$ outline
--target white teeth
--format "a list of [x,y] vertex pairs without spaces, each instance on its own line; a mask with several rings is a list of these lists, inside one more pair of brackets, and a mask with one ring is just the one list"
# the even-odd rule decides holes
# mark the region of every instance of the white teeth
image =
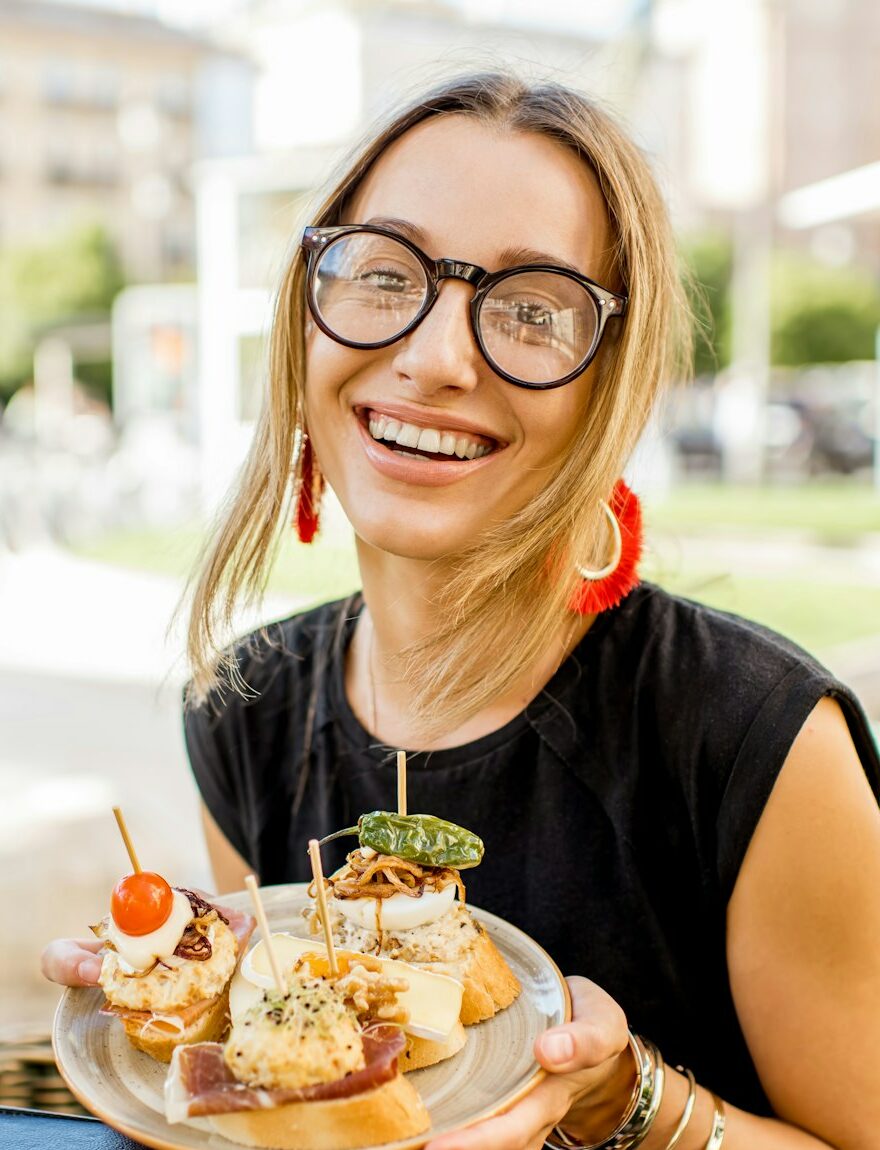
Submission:
[[[402,447],[417,449],[434,454],[443,454],[469,460],[482,457],[491,451],[491,447],[476,442],[467,436],[432,428],[426,428],[400,421],[378,413],[371,413],[368,418],[368,425],[371,436],[375,439],[384,441],[389,444],[398,444]],[[426,456],[414,456],[423,460]]]
[[399,445],[412,448],[418,448],[421,433],[421,429],[413,425],[403,424],[400,431],[396,435],[395,440]]

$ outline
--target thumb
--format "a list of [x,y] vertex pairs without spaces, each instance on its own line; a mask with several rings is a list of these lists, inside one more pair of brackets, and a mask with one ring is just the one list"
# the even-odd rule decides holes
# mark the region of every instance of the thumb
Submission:
[[547,1030],[535,1043],[535,1054],[538,1061],[547,1070],[554,1073],[568,1073],[597,1067],[618,1055],[628,1044],[628,1029],[624,1012],[611,996],[590,980],[578,976],[567,979],[572,999],[572,1019],[569,1023]]

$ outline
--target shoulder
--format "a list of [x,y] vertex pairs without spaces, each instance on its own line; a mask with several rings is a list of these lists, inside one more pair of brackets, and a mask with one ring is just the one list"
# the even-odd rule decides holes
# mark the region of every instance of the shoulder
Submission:
[[673,595],[652,584],[644,584],[629,597],[609,633],[609,655],[632,680],[635,699],[643,714],[654,714],[658,723],[667,724],[672,721],[692,739],[703,737],[720,753],[734,753],[763,712],[767,721],[777,721],[782,710],[787,714],[791,738],[819,698],[840,688],[846,690],[816,658],[789,639],[754,621]]
[[613,630],[618,657],[633,675],[643,715],[653,713],[658,723],[678,732],[693,747],[705,746],[719,763],[731,770],[737,757],[770,747],[787,748],[820,698],[832,693],[858,710],[854,696],[815,657],[784,636],[756,622],[669,593],[647,583],[632,594]]
[[672,594],[653,584],[644,583],[621,606],[619,623],[615,622],[615,631],[624,632],[627,644],[637,641],[635,651],[639,658],[660,668],[679,668],[668,679],[681,683],[685,674],[699,674],[702,683],[721,681],[734,689],[746,687],[755,692],[767,688],[794,669],[825,679],[830,678],[829,673],[815,658],[788,638],[754,621]]
[[247,712],[263,713],[281,700],[292,700],[310,689],[313,680],[329,662],[342,643],[347,623],[358,613],[359,596],[350,596],[269,622],[237,639],[223,654],[225,665],[220,684],[206,699],[186,707],[186,726],[213,726]]
[[[651,585],[644,585],[626,602],[612,630],[619,649],[617,656],[634,676],[632,711],[657,734],[653,740],[669,773],[678,777],[699,822],[712,834],[723,892],[730,893],[758,819],[795,744],[836,723],[842,724],[862,770],[876,790],[880,790],[880,766],[867,719],[856,696],[814,657],[787,638],[755,622],[674,596]],[[825,698],[837,703],[820,706]]]

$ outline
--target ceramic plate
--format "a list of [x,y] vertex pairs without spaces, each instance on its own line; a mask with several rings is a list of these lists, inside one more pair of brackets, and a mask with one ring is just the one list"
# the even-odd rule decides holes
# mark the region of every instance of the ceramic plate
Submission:
[[[544,1075],[531,1054],[535,1038],[546,1029],[570,1019],[570,998],[560,971],[544,950],[523,932],[499,918],[470,905],[471,912],[484,925],[522,984],[522,992],[514,1004],[490,1020],[468,1028],[468,1042],[460,1053],[436,1065],[407,1075],[421,1095],[433,1119],[430,1131],[416,1137],[384,1145],[386,1150],[414,1150],[435,1136],[502,1112],[535,1086]],[[231,1150],[239,1145],[213,1132],[205,1122],[198,1128],[183,1124],[168,1125],[164,1119],[163,1084],[167,1068],[131,1046],[116,1020],[98,1013],[105,996],[97,989],[66,989],[57,1010],[52,1033],[57,1064],[70,1089],[93,1114],[126,1135],[158,1150],[190,1150],[196,1148]],[[304,936],[308,933],[300,911],[308,904],[305,883],[261,888],[270,927]],[[217,900],[234,908],[250,909],[250,899],[245,891]]]

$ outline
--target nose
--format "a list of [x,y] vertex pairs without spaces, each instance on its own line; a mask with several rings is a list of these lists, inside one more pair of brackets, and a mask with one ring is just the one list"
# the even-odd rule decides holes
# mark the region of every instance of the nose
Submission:
[[477,386],[482,358],[470,326],[469,304],[474,290],[468,283],[460,280],[442,279],[434,304],[417,326],[398,344],[393,363],[394,368],[425,396],[447,388],[470,392]]

